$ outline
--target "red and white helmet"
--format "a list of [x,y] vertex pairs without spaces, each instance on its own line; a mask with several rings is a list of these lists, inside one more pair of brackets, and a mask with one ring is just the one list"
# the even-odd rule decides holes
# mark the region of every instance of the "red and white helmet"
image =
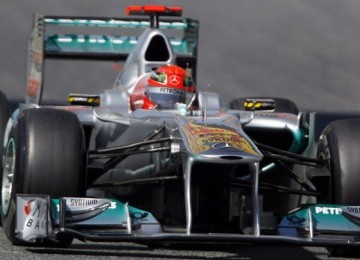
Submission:
[[176,103],[186,103],[186,99],[187,93],[196,93],[196,88],[190,76],[185,69],[175,65],[168,65],[159,68],[154,72],[152,74],[148,80],[146,88],[146,92],[147,100],[150,104],[146,105],[147,102],[144,103],[146,109],[148,105],[153,106],[157,106],[163,109],[174,109]]

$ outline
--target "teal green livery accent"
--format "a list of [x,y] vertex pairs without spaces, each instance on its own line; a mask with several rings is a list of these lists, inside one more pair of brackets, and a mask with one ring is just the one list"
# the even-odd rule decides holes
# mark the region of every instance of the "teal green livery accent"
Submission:
[[[79,213],[75,213],[71,208],[66,207],[65,220],[67,226],[70,225],[73,227],[90,226],[110,226],[125,230],[129,225],[133,228],[139,228],[142,224],[151,225],[155,225],[159,224],[152,214],[146,211],[133,207],[114,199],[94,199],[92,200],[102,201],[108,204],[105,208],[97,214],[90,215],[92,216],[88,218],[81,219],[81,221],[70,221],[66,222],[66,220]],[[51,199],[51,214],[55,225],[59,225],[60,221],[60,199]],[[87,210],[88,212],[96,210],[93,209],[91,210]],[[71,198],[67,198],[66,200],[71,200]],[[91,198],[87,198],[86,200],[91,200]],[[83,209],[84,212],[87,211]]]
[[[121,36],[99,35],[85,35],[65,34],[67,35],[54,34],[45,36],[45,50],[48,54],[49,52],[70,53],[81,53],[86,52],[108,54],[120,54],[127,55],[133,48],[136,44],[138,39],[137,37]],[[195,54],[195,45],[190,44],[183,38],[177,38],[173,37],[169,38],[171,46],[176,54],[190,56]]]
[[312,233],[315,235],[318,234],[360,234],[360,207],[356,206],[342,206],[331,204],[316,204],[295,210],[284,217],[278,227],[279,233],[282,235],[299,236],[308,235]]
[[293,140],[291,145],[289,149],[290,152],[298,153],[303,151],[306,147],[308,142],[306,137],[308,134],[308,130],[306,129],[300,129],[295,132],[293,132]]
[[[138,38],[134,35],[122,35],[118,36],[108,35],[95,35],[73,34],[59,35],[61,34],[44,34],[45,46],[45,52],[65,53],[98,53],[112,55],[121,54],[125,55],[129,54],[132,49],[135,45]],[[199,22],[195,20],[185,18],[183,19],[177,19],[160,21],[159,26],[160,30],[181,31],[182,36],[170,37],[170,42],[175,54],[194,57],[197,55],[197,47]],[[136,19],[104,18],[60,17],[44,17],[44,22],[45,26],[94,27],[101,27],[125,29],[130,28],[135,28],[142,29],[151,27],[148,20]],[[178,33],[174,35],[180,35]]]
[[[83,19],[79,18],[59,18],[61,19],[53,18],[45,18],[45,23],[49,25],[72,26],[76,26],[99,27],[104,27],[127,28],[150,28],[150,21],[142,21],[123,19],[101,18],[88,19],[84,18]],[[164,22],[160,21],[159,26],[160,29],[187,29],[189,26],[188,20],[186,19],[180,21],[170,21]]]

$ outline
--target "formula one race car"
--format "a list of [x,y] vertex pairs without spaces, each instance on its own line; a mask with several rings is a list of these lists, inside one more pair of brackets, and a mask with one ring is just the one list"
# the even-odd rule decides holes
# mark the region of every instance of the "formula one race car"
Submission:
[[[41,243],[50,241],[67,246],[74,238],[93,241],[173,242],[210,242],[229,243],[270,241],[303,245],[359,246],[360,224],[360,185],[359,141],[360,119],[331,122],[322,133],[317,145],[315,134],[316,113],[301,113],[292,101],[279,98],[239,98],[232,101],[227,108],[223,107],[218,94],[206,91],[199,91],[195,85],[199,24],[196,20],[177,18],[182,12],[181,8],[158,6],[131,6],[125,11],[136,18],[60,17],[36,15],[30,41],[28,79],[26,102],[18,107],[9,119],[5,129],[1,201],[1,215],[3,228],[11,243],[26,242]],[[44,60],[48,58],[125,60],[124,67],[112,88],[98,95],[70,94],[67,106],[46,106],[41,103],[43,84]],[[147,27],[139,38],[132,36],[69,34],[48,34],[49,25],[54,29],[61,27],[128,29]],[[6,97],[0,94],[1,116],[6,118]],[[183,35],[167,36],[167,30],[180,30]],[[6,124],[0,120],[2,131]],[[161,15],[170,17],[160,20]]]

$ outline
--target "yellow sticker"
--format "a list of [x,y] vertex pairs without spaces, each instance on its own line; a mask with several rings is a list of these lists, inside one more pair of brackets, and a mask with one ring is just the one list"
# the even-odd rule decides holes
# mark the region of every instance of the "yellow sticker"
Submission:
[[211,145],[217,143],[224,143],[228,144],[232,148],[252,154],[257,154],[257,153],[246,139],[234,130],[225,129],[217,127],[210,126],[199,125],[191,121],[182,128],[187,138],[189,147],[193,153],[200,153],[205,152],[211,149]]

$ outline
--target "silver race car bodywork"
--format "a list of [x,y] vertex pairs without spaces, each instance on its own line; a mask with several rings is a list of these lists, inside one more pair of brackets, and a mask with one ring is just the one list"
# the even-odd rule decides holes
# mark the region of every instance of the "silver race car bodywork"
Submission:
[[[65,237],[99,241],[175,242],[179,241],[200,242],[206,241],[219,242],[270,241],[309,245],[358,245],[357,236],[360,232],[358,207],[330,204],[318,204],[320,192],[315,181],[329,178],[330,173],[324,170],[324,158],[317,158],[315,143],[315,114],[297,113],[290,111],[277,111],[276,98],[247,98],[250,109],[228,109],[223,106],[218,94],[201,90],[195,95],[189,95],[187,104],[172,110],[146,110],[134,108],[140,103],[149,74],[153,69],[169,64],[181,64],[196,76],[198,21],[187,19],[158,20],[160,15],[178,14],[178,9],[164,12],[144,10],[138,14],[150,14],[152,21],[141,18],[135,19],[35,16],[34,29],[30,41],[27,95],[25,104],[21,104],[9,120],[5,137],[5,163],[2,190],[2,213],[9,239],[33,242],[48,240],[64,241]],[[14,192],[13,183],[22,155],[17,154],[17,142],[21,142],[21,137],[16,137],[24,125],[32,125],[23,117],[35,118],[34,110],[43,111],[55,110],[75,115],[81,127],[86,156],[84,160],[86,193],[79,196],[43,191],[36,188]],[[98,95],[70,94],[68,106],[42,106],[41,101],[45,58],[75,58],[125,60],[125,64],[113,87]],[[139,38],[122,36],[68,35],[46,35],[46,26],[90,26],[117,28],[148,27]],[[169,38],[163,31],[176,28],[184,31],[183,38]],[[36,144],[31,142],[31,147],[36,155]],[[15,216],[13,221],[9,216],[11,212]],[[43,153],[44,162],[49,158]]]

